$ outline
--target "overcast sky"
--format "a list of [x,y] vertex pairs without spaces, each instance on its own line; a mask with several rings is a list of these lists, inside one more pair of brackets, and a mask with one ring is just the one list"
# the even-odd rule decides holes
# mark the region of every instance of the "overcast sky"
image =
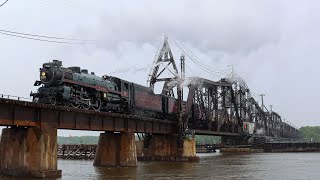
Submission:
[[[65,66],[79,66],[95,72],[99,75],[111,73],[124,79],[145,85],[150,66],[159,47],[161,47],[163,36],[167,34],[177,62],[182,51],[175,45],[175,41],[194,54],[213,70],[224,74],[209,74],[203,71],[187,57],[187,76],[199,76],[215,80],[225,76],[226,72],[230,72],[229,64],[236,64],[235,71],[244,78],[252,91],[256,94],[266,94],[264,101],[266,105],[274,104],[274,108],[282,117],[298,126],[315,125],[320,125],[319,101],[320,84],[318,79],[320,75],[319,67],[320,63],[320,22],[319,1],[268,0],[236,1],[209,0],[197,1],[172,1],[168,0],[156,1],[143,0],[139,1],[123,0],[108,1],[104,0],[31,0],[27,1],[15,0],[9,0],[7,4],[0,8],[0,29],[51,36],[96,40],[92,45],[74,45],[43,42],[12,37],[0,34],[0,59],[1,64],[0,79],[0,93],[9,94],[28,97],[31,90],[36,90],[33,86],[34,81],[39,79],[39,67],[45,62],[55,59],[62,60]],[[59,131],[59,135],[96,134],[88,132]]]

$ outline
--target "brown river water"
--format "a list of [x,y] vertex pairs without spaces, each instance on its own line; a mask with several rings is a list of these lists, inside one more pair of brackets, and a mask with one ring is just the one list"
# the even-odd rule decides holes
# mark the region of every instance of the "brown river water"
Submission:
[[[138,167],[96,167],[92,166],[93,160],[58,160],[58,168],[62,170],[62,177],[53,180],[64,179],[68,180],[93,179],[171,179],[215,179],[219,180],[230,179],[253,179],[251,180],[259,179],[274,180],[295,179],[299,180],[303,179],[320,180],[320,153],[266,153],[244,154],[225,154],[217,152],[218,153],[204,154],[198,154],[200,157],[200,163],[155,162],[138,162]],[[8,180],[27,179],[22,177],[12,177],[0,176],[0,179]]]

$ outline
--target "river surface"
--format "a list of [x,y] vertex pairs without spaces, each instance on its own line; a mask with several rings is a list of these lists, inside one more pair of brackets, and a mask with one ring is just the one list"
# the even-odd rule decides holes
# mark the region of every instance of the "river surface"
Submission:
[[[138,162],[138,167],[115,167],[111,168],[105,167],[93,167],[93,160],[58,160],[58,168],[62,170],[62,178],[57,179],[75,180],[90,179],[175,179],[215,179],[219,180],[230,179],[267,179],[274,180],[295,179],[299,180],[304,179],[320,180],[320,153],[267,153],[245,154],[225,154],[217,152],[218,153],[204,154],[198,154],[200,157],[200,163],[155,162]],[[0,179],[8,180],[25,179],[27,178],[10,177],[0,176]]]

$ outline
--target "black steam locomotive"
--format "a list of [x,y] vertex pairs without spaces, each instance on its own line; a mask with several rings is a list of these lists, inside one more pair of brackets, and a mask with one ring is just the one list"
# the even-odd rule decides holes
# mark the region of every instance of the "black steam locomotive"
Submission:
[[41,86],[36,93],[32,93],[30,94],[35,102],[55,105],[70,106],[76,108],[81,108],[87,110],[91,109],[97,111],[113,112],[130,114],[148,117],[157,118],[175,119],[178,112],[178,104],[177,100],[171,97],[163,95],[157,95],[149,88],[123,80],[119,78],[105,75],[101,77],[97,76],[92,72],[89,75],[88,70],[77,67],[70,67],[66,68],[62,66],[62,62],[54,59],[52,62],[44,63],[42,68],[40,68],[40,81],[36,81],[34,85],[37,86]]

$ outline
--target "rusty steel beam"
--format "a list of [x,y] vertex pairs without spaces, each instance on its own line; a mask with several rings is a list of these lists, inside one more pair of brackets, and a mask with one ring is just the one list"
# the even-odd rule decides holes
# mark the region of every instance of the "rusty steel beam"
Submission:
[[191,129],[188,129],[188,133],[193,134],[193,133],[197,135],[207,135],[222,136],[240,136],[240,134],[239,133],[225,132],[212,131],[208,130]]
[[[243,120],[251,122],[255,122],[256,129],[265,129],[265,135],[287,138],[292,137],[301,137],[300,132],[290,125],[282,121],[280,116],[274,112],[263,112],[257,103],[253,98],[249,98],[245,101],[238,95],[242,91],[231,91],[231,86],[215,86],[217,85],[205,86],[201,88],[194,86],[190,86],[188,99],[186,105],[186,112],[180,125],[184,129],[195,130],[194,134],[232,136],[238,136],[241,132],[240,128]],[[169,120],[140,117],[130,115],[106,112],[98,112],[59,106],[55,106],[30,102],[0,98],[0,125],[5,126],[44,127],[52,127],[60,129],[82,130],[122,132],[152,133],[157,134],[175,134],[179,133],[177,123]]]
[[104,131],[120,131],[145,133],[166,134],[176,134],[176,125],[174,122],[166,120],[140,117],[129,115],[106,112],[98,112],[59,106],[55,106],[30,102],[27,102],[0,98],[0,125],[7,126],[12,126],[41,127],[49,125],[61,129],[81,130]]
[[188,86],[189,92],[186,104],[186,110],[183,116],[183,126],[184,130],[193,129],[195,134],[222,135],[222,136],[232,134],[236,135],[243,134],[247,136],[246,132],[243,128],[243,123],[254,123],[254,129],[253,133],[266,136],[274,137],[276,138],[281,137],[286,138],[290,137],[295,138],[299,137],[299,131],[295,128],[283,122],[280,115],[275,112],[264,111],[259,105],[255,99],[251,96],[250,91],[247,87],[239,83],[230,81],[223,79],[216,82],[198,77],[190,78],[192,83]]
[[232,84],[228,84],[224,82],[215,82],[201,78],[197,78],[197,82],[202,82],[199,84],[191,84],[189,87],[189,93],[187,101],[187,108],[186,114],[184,117],[184,122],[188,123],[188,128],[196,130],[195,132],[202,132],[198,134],[219,135],[228,134],[238,135],[241,133],[240,128],[241,128],[243,119],[240,119],[238,109],[238,105],[236,101],[236,97],[235,93],[232,89]]

